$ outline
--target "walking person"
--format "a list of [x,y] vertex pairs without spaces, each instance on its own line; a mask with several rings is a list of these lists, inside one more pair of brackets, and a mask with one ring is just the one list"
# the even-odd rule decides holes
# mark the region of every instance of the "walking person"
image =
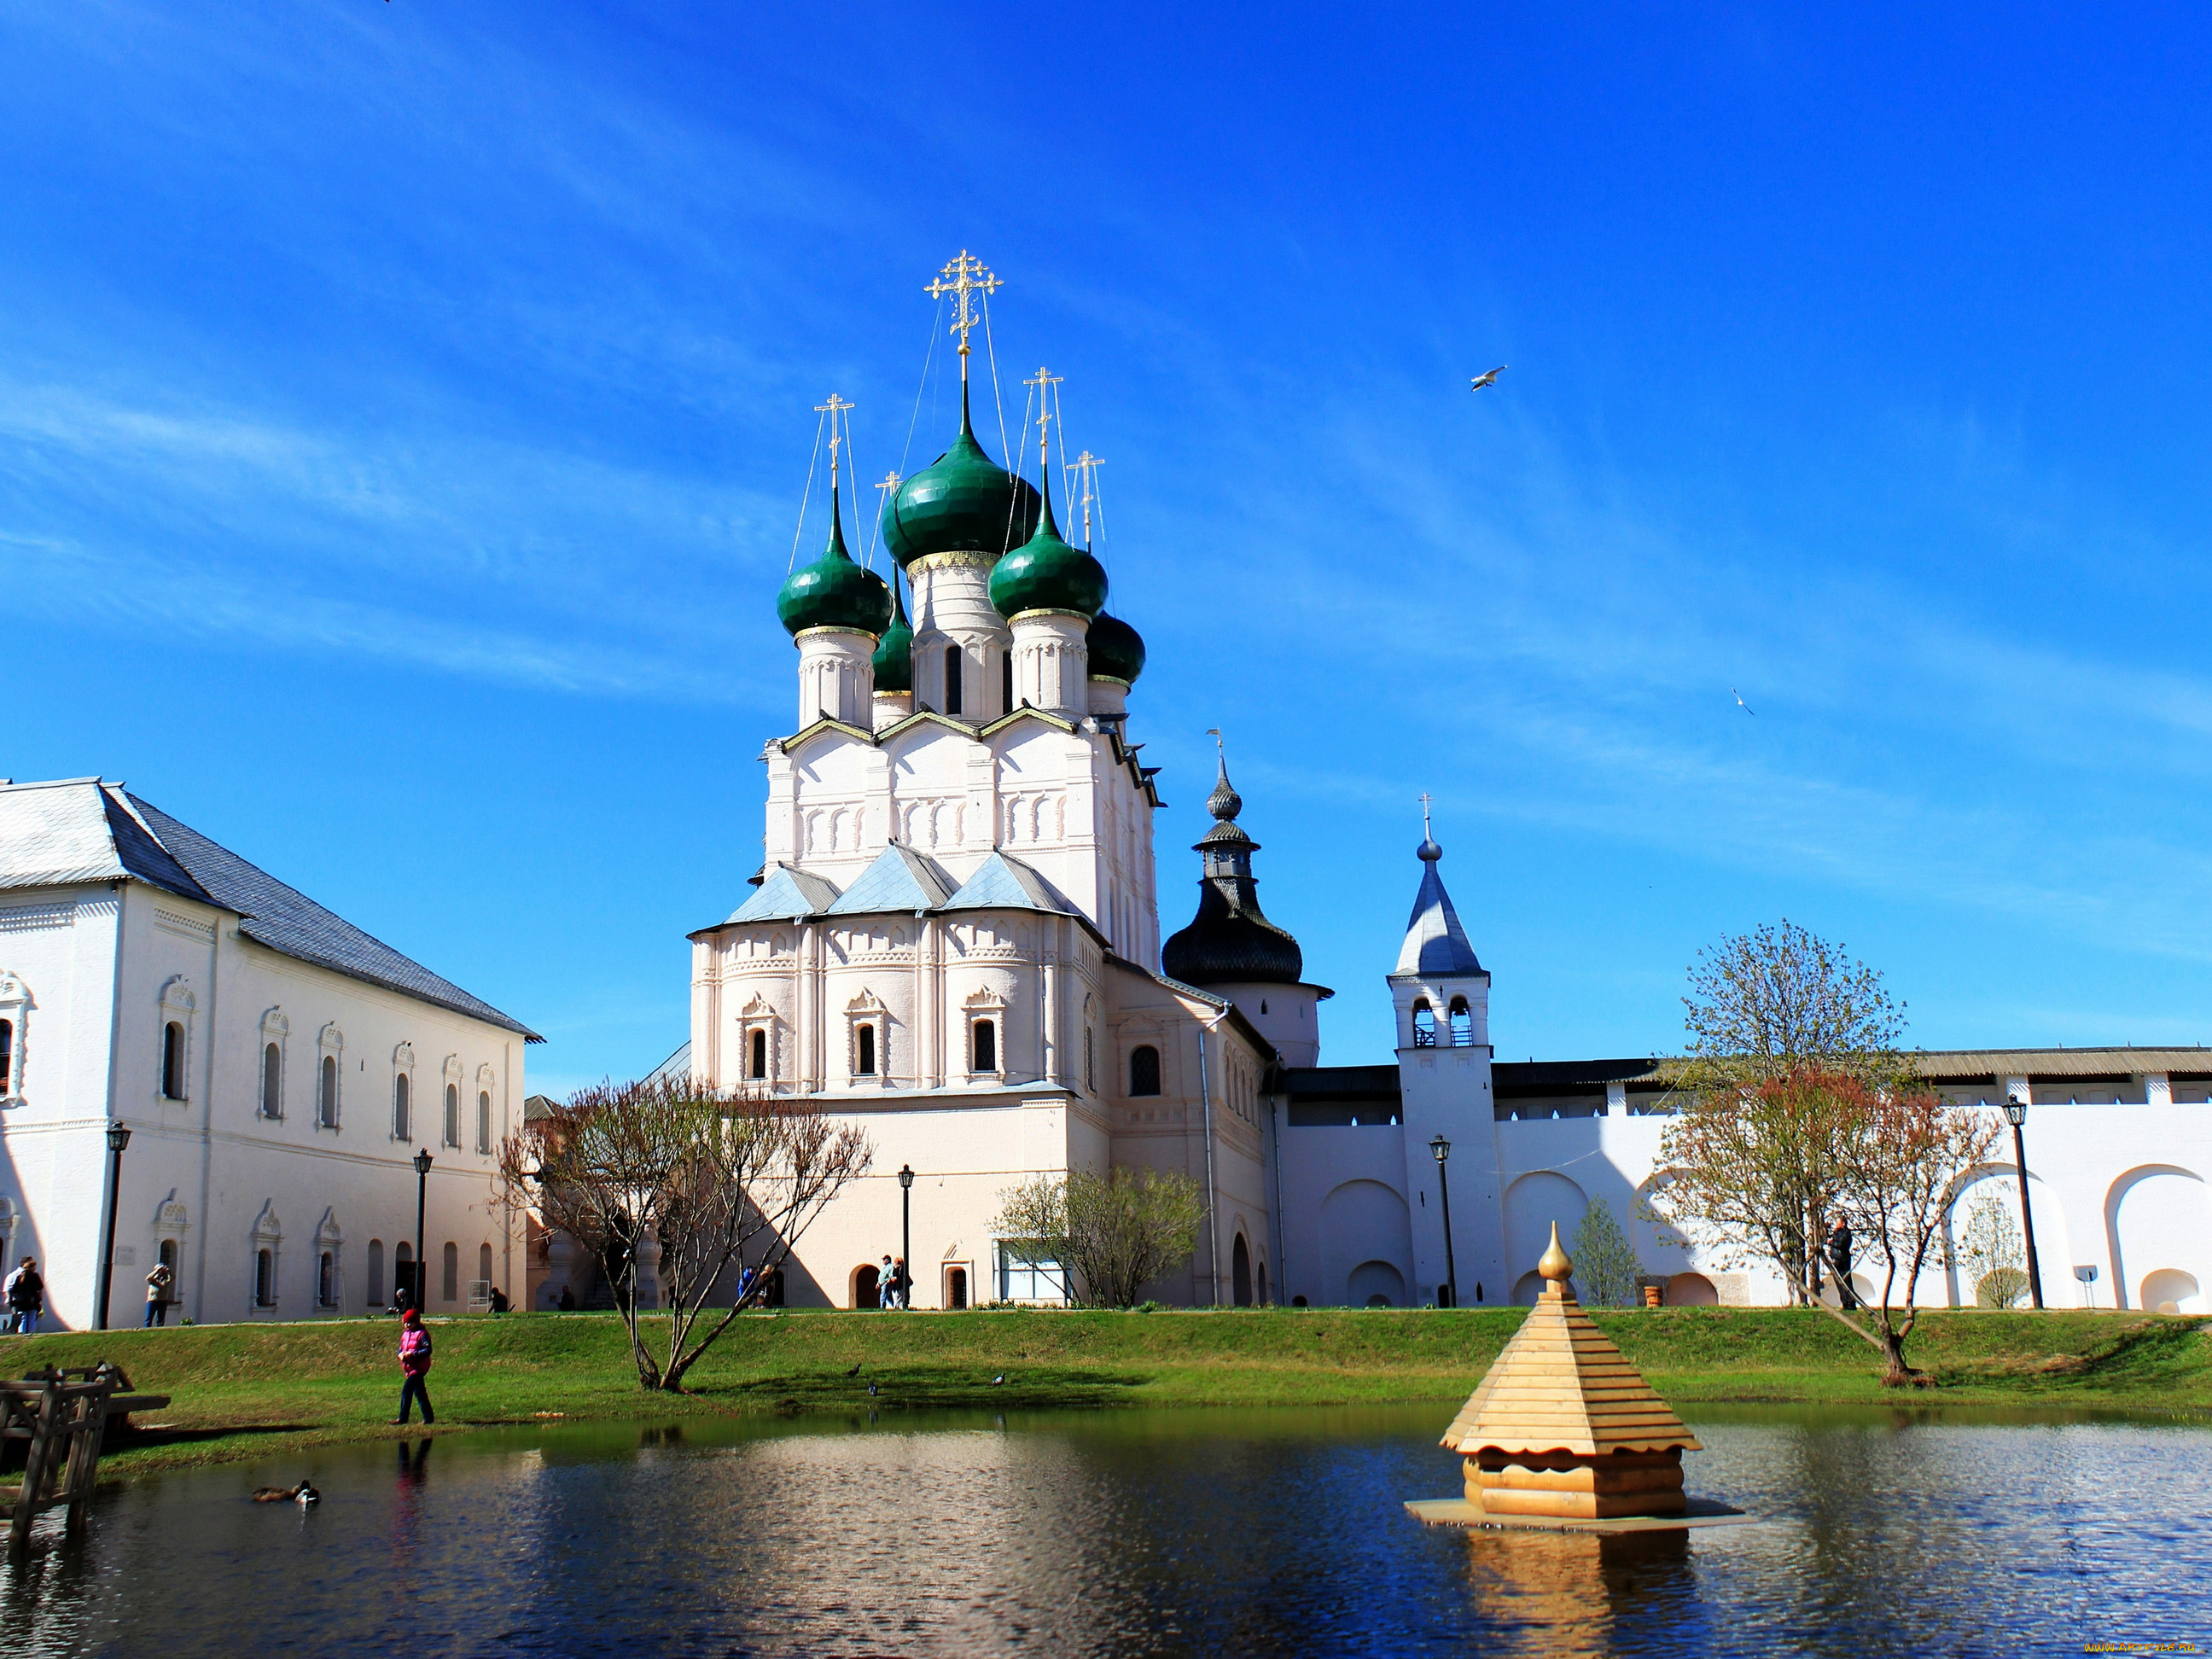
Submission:
[[901,1310],[910,1308],[910,1277],[902,1256],[894,1260],[890,1279],[892,1293],[890,1305]]
[[410,1403],[419,1402],[424,1425],[434,1424],[434,1415],[427,1390],[427,1375],[432,1364],[433,1345],[429,1334],[422,1323],[419,1312],[410,1305],[402,1314],[402,1334],[398,1355],[404,1377],[398,1416],[391,1420],[395,1425],[408,1423]]
[[175,1273],[166,1261],[159,1261],[146,1277],[147,1293],[144,1327],[148,1328],[166,1325],[166,1312],[172,1301],[170,1292],[175,1280]]
[[1832,1224],[1826,1241],[1826,1255],[1832,1268],[1841,1308],[1847,1312],[1861,1306],[1851,1281],[1854,1249],[1851,1230],[1845,1220],[1838,1217]]
[[39,1319],[44,1310],[44,1283],[34,1258],[27,1255],[0,1288],[4,1293],[7,1313],[6,1330],[27,1335],[36,1334]]
[[896,1307],[893,1257],[888,1252],[882,1259],[878,1278],[877,1289],[879,1310],[886,1310]]

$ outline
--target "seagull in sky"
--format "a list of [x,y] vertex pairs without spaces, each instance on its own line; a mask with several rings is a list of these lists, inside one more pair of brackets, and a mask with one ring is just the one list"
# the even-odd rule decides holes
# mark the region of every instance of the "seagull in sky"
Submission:
[[1747,714],[1755,716],[1755,711],[1751,710],[1741,696],[1735,687],[1730,687],[1731,693],[1739,707],[1742,708]]
[[1478,391],[1495,385],[1500,374],[1509,366],[1502,364],[1486,373],[1474,378],[1470,391]]

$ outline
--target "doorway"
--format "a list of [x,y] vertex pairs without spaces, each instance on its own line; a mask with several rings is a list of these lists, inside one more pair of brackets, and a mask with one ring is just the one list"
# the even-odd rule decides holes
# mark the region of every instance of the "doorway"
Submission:
[[855,1310],[873,1310],[879,1307],[878,1282],[878,1268],[874,1263],[866,1263],[854,1269],[851,1276],[852,1307]]
[[1245,1237],[1240,1232],[1235,1237],[1232,1252],[1232,1299],[1234,1306],[1247,1307],[1253,1304],[1253,1279],[1251,1258]]
[[961,1310],[968,1309],[969,1305],[969,1275],[967,1267],[962,1266],[948,1267],[945,1272],[945,1305],[948,1310]]

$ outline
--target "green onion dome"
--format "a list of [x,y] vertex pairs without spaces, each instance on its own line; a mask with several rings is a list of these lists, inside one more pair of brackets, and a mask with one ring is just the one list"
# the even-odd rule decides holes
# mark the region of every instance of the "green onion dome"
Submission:
[[1040,611],[1071,611],[1093,618],[1103,607],[1109,589],[1106,571],[1091,554],[1066,543],[1057,532],[1048,497],[1042,502],[1042,518],[1033,538],[1000,561],[992,572],[988,590],[990,602],[1001,615],[1010,619],[1022,613]]
[[1146,646],[1138,632],[1126,622],[1101,611],[1091,622],[1086,638],[1090,677],[1111,678],[1133,685],[1142,672],[1146,659]]
[[1037,522],[1038,500],[1035,488],[994,463],[973,435],[964,383],[960,429],[953,445],[933,464],[901,483],[885,503],[882,521],[883,544],[903,569],[918,558],[939,552],[973,551],[995,558],[1030,540]]
[[890,620],[893,606],[884,579],[856,564],[849,556],[842,534],[840,505],[833,485],[833,523],[828,546],[821,559],[793,573],[781,588],[776,604],[779,619],[793,636],[810,629],[836,628],[881,636]]
[[909,692],[912,689],[912,632],[896,580],[892,583],[893,613],[890,625],[884,633],[873,657],[873,683],[876,692]]

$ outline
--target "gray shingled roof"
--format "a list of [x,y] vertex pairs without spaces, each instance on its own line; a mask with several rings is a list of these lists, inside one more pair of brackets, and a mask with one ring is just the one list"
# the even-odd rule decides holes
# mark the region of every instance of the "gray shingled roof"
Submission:
[[725,925],[776,920],[800,920],[825,910],[838,896],[838,889],[829,880],[779,862],[770,866],[757,891],[726,919]]
[[945,904],[958,885],[944,870],[926,856],[896,842],[889,844],[875,861],[828,908],[828,915],[850,915],[933,909]]
[[997,908],[1028,909],[1081,917],[1080,908],[1057,891],[1040,873],[1020,861],[994,849],[976,871],[941,908],[945,910]]
[[514,1030],[532,1042],[543,1040],[518,1022],[337,916],[245,860],[115,785],[82,779],[0,787],[0,889],[136,879],[240,915],[240,933],[277,952]]
[[[1442,882],[1438,869],[1441,851],[1425,842],[1424,874],[1394,976],[1476,975],[1484,972]],[[1431,849],[1437,853],[1433,859],[1425,855]]]

